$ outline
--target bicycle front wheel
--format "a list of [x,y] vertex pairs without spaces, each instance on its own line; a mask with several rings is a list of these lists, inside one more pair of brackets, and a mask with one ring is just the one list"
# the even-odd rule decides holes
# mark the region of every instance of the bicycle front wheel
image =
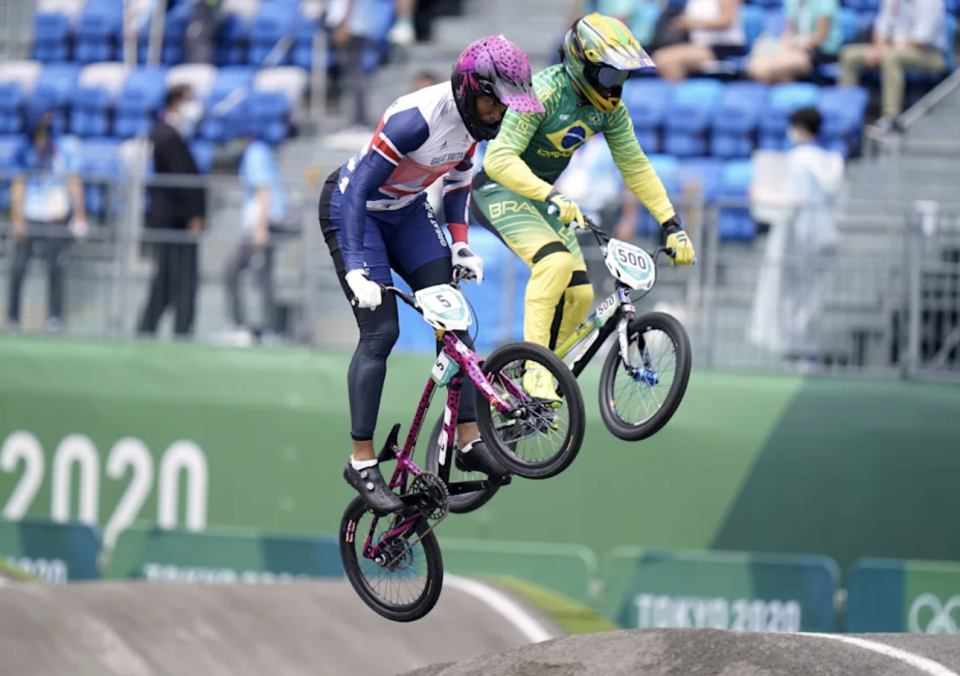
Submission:
[[651,312],[635,318],[629,323],[627,332],[630,364],[638,370],[635,374],[628,373],[621,352],[620,342],[615,336],[613,347],[607,355],[601,373],[599,393],[600,412],[605,425],[614,436],[625,441],[639,441],[654,435],[670,420],[678,408],[686,391],[692,362],[689,338],[682,324],[671,315],[659,312]]
[[[399,536],[387,537],[390,531],[397,526],[400,518],[396,515],[378,518],[358,496],[351,501],[344,513],[340,527],[339,542],[342,563],[347,577],[355,591],[369,608],[387,619],[398,622],[410,622],[422,618],[432,610],[440,596],[443,579],[442,555],[435,536],[426,520],[420,519],[415,526]],[[377,527],[371,539],[371,545],[382,545],[382,559],[378,561],[365,557],[363,552],[373,523],[366,517],[377,518]]]
[[[580,450],[585,434],[585,409],[578,383],[569,368],[553,352],[542,346],[526,341],[517,341],[497,348],[484,362],[482,372],[492,385],[514,408],[523,411],[521,419],[500,412],[490,405],[478,400],[477,419],[482,437],[500,462],[512,473],[523,478],[540,480],[555,476],[569,467]],[[528,370],[538,365],[550,381],[548,385],[559,397],[559,407],[552,406],[548,399],[533,398],[525,389]]]

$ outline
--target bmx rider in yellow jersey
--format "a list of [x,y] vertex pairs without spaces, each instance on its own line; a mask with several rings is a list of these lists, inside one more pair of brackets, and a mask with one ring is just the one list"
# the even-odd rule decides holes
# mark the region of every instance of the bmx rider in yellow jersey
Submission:
[[[674,263],[690,266],[696,255],[663,185],[637,141],[629,114],[621,99],[622,86],[630,71],[656,66],[622,21],[594,13],[578,19],[568,32],[561,50],[561,62],[534,75],[534,89],[545,109],[545,113],[506,112],[499,135],[489,142],[482,169],[473,179],[472,214],[484,226],[496,233],[532,270],[525,294],[524,339],[555,350],[586,318],[594,296],[576,233],[564,225],[585,226],[579,207],[552,186],[568,164],[576,148],[594,134],[603,133],[625,183],[662,226],[667,237],[666,246],[675,249]],[[531,364],[522,386],[533,396],[557,401],[550,376]],[[553,204],[559,211],[557,218],[547,211]]]

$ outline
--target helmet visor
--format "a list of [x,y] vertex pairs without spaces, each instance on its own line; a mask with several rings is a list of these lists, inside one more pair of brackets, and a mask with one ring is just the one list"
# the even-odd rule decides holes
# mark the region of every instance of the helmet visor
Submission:
[[521,85],[502,78],[495,78],[493,89],[493,96],[510,109],[522,113],[546,113],[545,109],[530,85]]

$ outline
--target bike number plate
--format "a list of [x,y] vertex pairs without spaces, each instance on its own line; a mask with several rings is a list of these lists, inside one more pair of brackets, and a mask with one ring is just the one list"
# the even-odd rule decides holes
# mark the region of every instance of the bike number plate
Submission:
[[626,285],[635,290],[649,290],[653,286],[655,279],[655,265],[653,260],[647,252],[641,248],[616,239],[611,239],[608,248],[605,262],[612,275]]
[[442,284],[421,289],[415,293],[415,297],[423,313],[424,320],[436,329],[455,331],[465,330],[472,324],[472,317],[470,313],[464,296],[458,289],[446,284]]
[[431,375],[438,385],[442,387],[448,386],[452,379],[459,369],[457,364],[446,352],[441,351],[431,371]]

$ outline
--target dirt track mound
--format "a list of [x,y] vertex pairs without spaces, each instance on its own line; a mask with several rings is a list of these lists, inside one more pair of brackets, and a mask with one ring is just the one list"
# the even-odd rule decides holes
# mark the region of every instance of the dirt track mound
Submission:
[[[913,636],[901,635],[845,636],[864,643],[855,644],[832,637],[808,634],[771,634],[743,633],[706,629],[626,630],[606,633],[571,636],[526,646],[493,656],[479,656],[453,665],[435,665],[407,673],[402,676],[814,676],[959,676],[952,671],[960,668],[960,640],[956,637]],[[936,660],[932,670],[925,671],[917,665],[929,665],[923,660]]]
[[447,585],[435,610],[420,622],[402,625],[380,618],[364,605],[345,581],[309,581],[287,585],[155,585],[134,582],[57,585],[11,584],[0,589],[0,673],[21,676],[387,676],[433,663],[450,663],[478,655],[497,653],[528,642],[508,621],[471,596]]

